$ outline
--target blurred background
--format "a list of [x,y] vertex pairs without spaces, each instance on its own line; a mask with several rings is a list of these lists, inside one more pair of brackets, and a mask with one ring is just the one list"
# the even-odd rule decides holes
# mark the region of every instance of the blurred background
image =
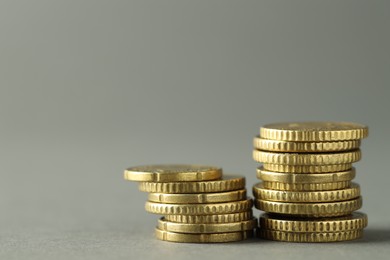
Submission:
[[[124,169],[129,166],[158,163],[195,163],[222,166],[225,172],[246,175],[249,192],[254,183],[257,164],[252,159],[252,138],[258,134],[261,125],[273,122],[315,120],[351,121],[370,125],[370,136],[362,144],[363,160],[357,164],[357,181],[361,184],[364,201],[363,211],[369,213],[371,238],[379,237],[372,248],[382,247],[375,252],[389,253],[389,208],[387,203],[390,175],[386,161],[389,155],[390,69],[390,1],[185,1],[73,1],[5,1],[0,1],[0,178],[0,233],[0,254],[6,259],[58,257],[75,258],[123,258],[163,253],[167,256],[189,258],[201,255],[196,246],[165,243],[153,240],[153,231],[157,217],[148,214],[142,209],[147,195],[138,191],[136,184],[124,181],[122,175]],[[219,252],[226,259],[234,256],[240,246],[249,252],[261,250],[262,246],[245,243],[226,247],[202,247],[205,253]],[[267,242],[271,249],[264,255],[289,253],[291,257],[302,255],[288,244],[285,253],[281,244]],[[343,249],[354,257],[363,257],[371,253],[352,247]],[[151,251],[145,244],[153,245]]]

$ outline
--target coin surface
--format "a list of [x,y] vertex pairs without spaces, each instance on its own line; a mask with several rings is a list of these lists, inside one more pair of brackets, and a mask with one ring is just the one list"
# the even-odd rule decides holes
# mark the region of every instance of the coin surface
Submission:
[[345,171],[330,173],[322,173],[300,174],[288,173],[267,171],[262,166],[257,169],[257,178],[265,181],[272,182],[295,183],[326,183],[333,182],[350,181],[355,178],[356,173],[355,168]]
[[368,126],[350,122],[287,122],[285,123],[281,123],[267,124],[260,128],[260,134],[261,138],[276,140],[295,141],[328,141],[351,140],[356,140],[364,138],[368,136]]
[[359,212],[355,212],[350,215],[344,216],[343,217],[325,218],[310,219],[304,218],[297,218],[285,216],[275,216],[268,214],[262,214],[259,219],[260,223],[260,228],[264,229],[281,231],[288,232],[341,232],[345,231],[352,230],[362,229],[366,227],[368,222],[367,215]]
[[171,165],[149,165],[132,167],[125,170],[124,174],[124,178],[131,181],[154,182],[169,182],[192,181],[196,181],[213,180],[220,179],[222,175],[222,169],[217,167],[210,166],[190,165],[179,165],[173,164]]
[[257,219],[253,218],[250,220],[239,222],[228,223],[204,224],[193,224],[183,223],[169,222],[163,218],[159,219],[157,228],[161,230],[173,232],[184,233],[194,233],[198,234],[203,233],[201,234],[208,233],[222,233],[243,231],[252,230],[257,227]]
[[353,240],[363,237],[363,230],[361,229],[345,231],[333,232],[288,232],[272,230],[262,229],[258,229],[258,236],[265,239],[280,241],[291,242],[333,242]]
[[333,202],[319,203],[295,203],[279,202],[260,200],[255,200],[255,207],[266,212],[270,213],[285,214],[297,216],[323,217],[334,216],[338,216],[347,215],[361,208],[362,204],[362,198],[358,196],[358,198],[346,201]]
[[157,239],[167,241],[173,242],[192,243],[214,243],[231,242],[244,240],[248,238],[253,237],[253,230],[248,231],[234,232],[225,233],[207,234],[189,234],[172,232],[161,230],[157,228],[155,230],[155,235]]
[[203,215],[167,215],[166,214],[165,219],[171,222],[185,223],[194,224],[220,223],[222,223],[239,222],[252,219],[253,215],[251,208],[250,210],[243,212],[233,213],[229,214],[225,214]]
[[242,189],[242,190],[222,192],[212,193],[187,194],[176,194],[154,193],[149,193],[148,198],[149,201],[162,203],[181,204],[190,204],[195,203],[193,204],[206,203],[214,203],[235,201],[242,200],[246,198],[247,194],[246,189]]
[[333,190],[342,189],[350,187],[351,183],[351,181],[332,182],[328,183],[289,183],[273,182],[263,181],[263,187],[268,189],[286,191],[320,191]]
[[291,165],[275,164],[271,164],[263,163],[263,168],[266,170],[275,172],[279,172],[294,173],[298,174],[303,173],[323,173],[336,172],[349,170],[353,167],[351,163],[344,164],[328,165]]
[[355,183],[351,183],[350,187],[343,189],[336,190],[318,191],[285,191],[273,190],[264,188],[263,183],[259,183],[253,186],[253,194],[256,199],[269,201],[286,202],[331,202],[351,200],[360,196],[360,186]]
[[360,140],[350,140],[330,142],[301,142],[285,141],[265,139],[261,138],[258,136],[254,138],[253,143],[255,149],[268,151],[281,152],[297,152],[306,153],[329,152],[346,151],[358,149],[360,145]]
[[245,188],[245,177],[239,176],[234,176],[224,175],[221,180],[205,181],[183,182],[139,182],[139,190],[146,192],[159,193],[181,194],[182,193],[201,193],[220,192],[237,190]]
[[165,204],[147,201],[145,205],[145,210],[151,213],[163,215],[206,215],[223,214],[227,214],[247,211],[251,209],[253,205],[253,200],[248,198],[248,199],[240,201],[236,201],[223,203],[201,204]]
[[256,150],[253,150],[253,159],[258,162],[273,164],[296,165],[325,165],[344,164],[356,162],[361,159],[361,154],[360,150],[356,150],[352,151],[336,153],[319,153],[313,154],[291,153],[279,153]]

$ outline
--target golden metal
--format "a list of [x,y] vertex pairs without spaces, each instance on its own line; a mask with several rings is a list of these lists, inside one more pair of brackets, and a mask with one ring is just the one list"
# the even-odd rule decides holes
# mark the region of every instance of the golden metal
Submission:
[[355,211],[361,208],[362,204],[362,199],[363,198],[359,197],[354,199],[346,201],[333,202],[319,203],[297,203],[277,202],[261,200],[255,200],[255,207],[266,212],[272,213],[293,215],[296,216],[319,217],[341,216],[350,214]]
[[190,193],[201,193],[220,192],[237,190],[245,188],[245,177],[239,176],[232,176],[226,175],[220,180],[208,181],[186,182],[168,182],[164,183],[152,182],[139,182],[139,190],[146,192],[161,193],[171,193],[175,194]]
[[261,138],[258,136],[254,138],[253,143],[255,149],[268,151],[279,152],[299,152],[303,153],[332,152],[336,152],[354,150],[359,148],[361,141],[359,140],[350,140],[330,142],[303,142],[285,141],[265,139]]
[[263,187],[268,189],[286,191],[320,191],[333,190],[344,189],[350,187],[351,183],[351,181],[330,182],[331,183],[289,183],[273,182],[263,181]]
[[190,204],[211,203],[215,203],[236,201],[245,199],[247,195],[246,188],[241,190],[224,192],[212,193],[187,194],[176,194],[154,193],[149,193],[148,198],[149,201],[161,203],[180,204]]
[[368,222],[367,215],[359,212],[355,212],[350,215],[344,216],[343,217],[325,218],[310,219],[304,218],[297,218],[285,216],[275,216],[267,214],[262,214],[259,219],[260,223],[260,228],[263,229],[273,230],[287,232],[342,232],[352,230],[362,229],[366,227]]
[[239,222],[252,219],[253,218],[253,214],[251,208],[250,210],[243,212],[227,214],[204,215],[166,215],[165,218],[167,221],[181,223],[196,224],[219,223],[224,223]]
[[318,153],[314,154],[292,153],[279,153],[269,152],[257,150],[253,150],[253,159],[258,162],[273,164],[296,165],[326,165],[343,164],[356,162],[361,159],[361,154],[360,150],[356,150],[352,151],[336,153]]
[[338,232],[288,232],[272,230],[262,229],[258,229],[258,236],[266,239],[279,241],[292,242],[301,242],[306,243],[311,242],[309,243],[316,242],[333,242],[353,240],[363,237],[363,230],[361,229]]
[[272,182],[295,183],[326,183],[333,182],[350,181],[355,178],[356,173],[355,168],[345,171],[330,173],[324,173],[314,174],[316,173],[308,174],[301,174],[287,173],[266,171],[262,166],[257,169],[257,178],[265,181]]
[[141,166],[133,167],[126,169],[124,173],[124,178],[131,181],[154,182],[166,182],[189,181],[196,181],[213,180],[220,179],[222,175],[222,169],[217,167],[210,166],[188,165],[147,165]]
[[351,187],[343,189],[336,190],[318,191],[284,191],[265,189],[261,182],[253,186],[253,194],[257,200],[261,200],[283,202],[314,202],[318,203],[323,202],[331,202],[351,200],[360,196],[360,187],[357,183],[352,183]]
[[214,243],[231,242],[244,240],[248,238],[253,237],[253,231],[230,232],[228,233],[206,234],[190,234],[178,233],[161,230],[157,228],[155,230],[155,235],[157,239],[167,241],[173,242],[192,243]]
[[328,141],[351,140],[356,140],[364,138],[368,136],[368,127],[364,125],[348,122],[287,122],[285,123],[277,123],[265,125],[260,128],[260,136],[266,139],[290,141]]
[[159,219],[157,228],[161,230],[172,232],[185,233],[194,233],[198,234],[213,233],[222,233],[243,231],[252,230],[257,227],[257,219],[253,218],[250,220],[239,222],[228,223],[206,224],[198,224],[178,223],[166,221],[164,218]]
[[289,165],[275,164],[271,164],[263,163],[263,168],[268,171],[278,172],[293,173],[299,174],[304,173],[323,173],[336,172],[349,170],[353,167],[351,163],[344,164],[328,165]]
[[251,209],[253,205],[252,199],[248,199],[240,201],[236,201],[223,203],[203,204],[164,204],[147,201],[145,205],[145,210],[150,213],[158,214],[163,215],[203,215],[226,214],[235,213],[247,211]]

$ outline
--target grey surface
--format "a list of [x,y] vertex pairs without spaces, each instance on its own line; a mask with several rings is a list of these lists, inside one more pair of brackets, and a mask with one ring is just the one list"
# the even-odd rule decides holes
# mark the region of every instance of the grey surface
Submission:
[[[197,259],[211,256],[215,259],[257,258],[322,259],[388,259],[390,251],[390,233],[388,195],[390,176],[388,168],[390,73],[389,1],[0,1],[0,129],[1,133],[0,166],[0,259],[142,259]],[[247,176],[248,190],[254,184],[256,163],[251,160],[252,139],[262,124],[286,120],[343,120],[360,122],[370,125],[370,137],[363,142],[363,161],[357,164],[357,181],[361,184],[364,201],[363,211],[368,213],[370,222],[364,239],[356,242],[318,245],[279,243],[258,240],[220,245],[175,244],[157,241],[152,237],[157,216],[148,215],[142,208],[147,195],[137,191],[136,184],[122,181],[122,171],[127,166],[155,163],[197,163],[220,165],[226,171]]]

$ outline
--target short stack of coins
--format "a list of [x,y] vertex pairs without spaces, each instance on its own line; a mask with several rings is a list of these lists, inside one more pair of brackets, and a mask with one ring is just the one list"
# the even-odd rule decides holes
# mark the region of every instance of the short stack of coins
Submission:
[[124,176],[125,180],[139,181],[139,191],[150,192],[145,207],[147,212],[164,216],[158,220],[155,234],[158,239],[173,242],[196,243],[208,243],[240,241],[253,236],[253,231],[257,226],[257,221],[253,216],[252,212],[253,200],[247,197],[245,186],[245,178],[240,176],[222,176],[222,169],[217,167],[190,165],[151,165],[145,166],[132,167],[125,170]]
[[350,181],[355,177],[355,169],[351,164],[361,159],[360,140],[368,136],[368,126],[346,122],[298,122],[296,123],[279,123],[266,125],[260,128],[260,135],[254,138],[254,147],[253,156],[254,160],[263,164],[257,171],[257,177],[263,181],[254,185],[253,190],[256,208],[266,212],[260,216],[260,226],[258,230],[258,235],[263,238],[273,240],[295,242],[327,242],[353,240],[362,237],[363,231],[367,224],[367,217],[365,213],[354,212],[362,207],[359,185]]

